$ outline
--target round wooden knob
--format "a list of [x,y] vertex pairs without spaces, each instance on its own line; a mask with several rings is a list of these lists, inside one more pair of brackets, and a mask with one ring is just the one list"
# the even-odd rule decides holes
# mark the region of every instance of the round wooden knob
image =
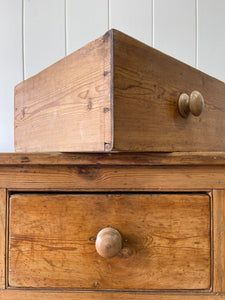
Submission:
[[96,249],[99,255],[105,258],[110,258],[116,256],[120,251],[122,247],[122,239],[121,235],[117,229],[111,227],[107,227],[103,229],[97,234],[97,236],[95,244]]
[[198,116],[202,113],[204,106],[204,101],[203,97],[200,92],[196,91],[193,91],[190,95],[189,103],[189,107],[191,112],[194,116]]
[[179,112],[182,117],[187,118],[190,112],[195,116],[199,116],[202,112],[204,108],[204,101],[203,97],[200,92],[196,91],[194,91],[190,94],[190,98],[186,93],[182,93],[179,98],[178,103],[178,108]]

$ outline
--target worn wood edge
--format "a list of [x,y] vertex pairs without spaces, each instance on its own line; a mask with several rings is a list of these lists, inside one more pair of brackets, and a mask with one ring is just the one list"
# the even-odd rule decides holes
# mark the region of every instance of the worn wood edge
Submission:
[[225,252],[225,197],[225,190],[214,190],[213,193],[213,231],[214,239],[213,243],[214,247],[214,261],[213,270],[214,274],[213,289],[214,292],[225,292],[225,279],[224,275],[225,271],[225,258],[224,260]]
[[0,153],[0,165],[115,165],[149,165],[153,166],[162,165],[225,165],[225,152],[182,152],[160,153],[116,153],[109,152],[111,153],[68,153],[53,152],[49,153]]
[[162,300],[191,300],[206,299],[211,300],[215,299],[217,300],[221,299],[225,299],[225,295],[200,293],[190,293],[192,292],[184,293],[164,293],[160,292],[156,293],[148,293],[126,292],[102,292],[98,291],[90,292],[85,291],[81,292],[73,292],[57,291],[59,292],[53,291],[45,291],[41,290],[37,291],[27,290],[14,290],[9,289],[1,291],[0,299],[7,300],[13,300],[18,299],[22,300],[51,299],[76,299],[80,300],[95,299],[102,299],[100,300],[109,299],[126,299],[130,300],[137,299],[144,299],[153,300],[157,299]]
[[105,40],[104,47],[104,85],[108,87],[108,89],[106,89],[105,99],[104,110],[104,151],[107,152],[111,151],[113,148],[113,132],[114,134],[113,125],[113,83],[114,79],[113,64],[113,30],[108,30],[103,37],[104,42]]
[[5,258],[5,285],[6,289],[8,288],[9,284],[9,222],[10,206],[9,208],[10,202],[9,203],[10,198],[10,194],[9,190],[7,190],[6,197],[6,222],[5,239],[6,239],[5,246],[6,255]]
[[111,76],[110,81],[110,105],[111,115],[110,113],[111,121],[110,119],[111,127],[111,140],[110,144],[105,144],[105,149],[104,147],[105,152],[115,151],[114,150],[114,109],[114,31],[116,30],[112,29],[109,32],[111,38],[110,49],[110,72]]
[[213,196],[212,189],[211,191],[207,193],[207,194],[209,198],[210,212],[210,218],[209,222],[210,226],[210,290],[213,291],[214,273],[213,269],[214,265],[214,243],[213,226]]
[[213,189],[208,193],[208,194],[210,198],[210,245],[211,249],[210,254],[211,258],[210,256],[211,263],[210,266],[211,270],[210,275],[211,273],[211,289],[213,293],[214,289],[213,291],[214,281],[214,223],[213,225],[214,219],[213,221],[214,215],[213,210],[214,206]]
[[5,289],[6,285],[6,279],[5,281],[6,275],[6,230],[6,195],[7,197],[6,189],[0,189],[0,289]]

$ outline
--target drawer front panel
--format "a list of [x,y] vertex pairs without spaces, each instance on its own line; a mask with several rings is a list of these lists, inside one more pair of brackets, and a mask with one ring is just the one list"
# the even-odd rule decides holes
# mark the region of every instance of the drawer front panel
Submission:
[[[113,109],[114,119],[114,149],[118,151],[149,151],[153,152],[192,151],[225,151],[225,145],[224,133],[225,129],[225,88],[224,83],[209,76],[189,66],[119,32],[115,30],[113,48],[114,46],[114,95]],[[190,112],[187,118],[181,117],[178,110],[178,100],[181,94],[184,93],[191,97],[192,91],[197,91],[201,93],[204,99],[204,108],[201,114],[196,117]]]
[[[210,289],[210,197],[205,194],[64,194],[15,194],[10,197],[9,214],[9,287],[47,288],[146,290],[159,289]],[[99,231],[108,226],[112,226],[120,232],[122,236],[123,249],[118,255],[112,258],[102,258],[95,249],[95,239]]]

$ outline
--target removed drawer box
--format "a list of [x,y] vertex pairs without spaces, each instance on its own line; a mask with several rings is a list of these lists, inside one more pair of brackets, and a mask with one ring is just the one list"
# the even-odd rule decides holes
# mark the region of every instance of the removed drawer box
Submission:
[[[103,36],[44,70],[35,76],[17,85],[15,89],[15,151],[23,152],[67,151],[71,152],[138,151],[168,152],[177,151],[225,151],[225,90],[224,83],[209,76],[130,37],[116,30],[111,30]],[[184,118],[180,115],[178,108],[178,100],[181,94],[192,95],[193,90],[200,92],[204,99],[204,107],[201,115],[197,117],[191,114]]]
[[[9,212],[9,276],[8,283],[10,288],[30,288],[102,290],[108,289],[115,290],[157,290],[210,289],[211,285],[210,208],[210,197],[206,194],[181,194],[160,194],[148,193],[138,194],[134,193],[108,194],[31,194],[15,194],[10,197]],[[95,248],[95,240],[98,232],[104,228],[119,230],[122,237],[122,248],[114,257],[106,258],[99,255]]]

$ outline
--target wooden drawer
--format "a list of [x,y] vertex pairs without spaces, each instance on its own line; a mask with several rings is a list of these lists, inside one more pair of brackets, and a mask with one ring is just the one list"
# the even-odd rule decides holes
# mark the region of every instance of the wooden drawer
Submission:
[[[107,194],[103,193],[83,194],[35,194],[31,193],[23,194],[12,194],[9,200],[9,211],[8,282],[9,288],[83,289],[98,290],[110,289],[115,290],[172,290],[183,289],[202,290],[211,288],[211,279],[210,212],[211,200],[208,194],[200,193],[163,193],[133,193]],[[95,249],[95,239],[99,231],[108,226],[112,226],[122,234],[122,250],[114,258],[102,258]]]
[[[15,150],[21,152],[68,151],[72,152],[135,151],[169,152],[176,151],[225,151],[225,88],[224,83],[209,76],[150,47],[116,30],[111,30],[102,37],[75,52],[31,78],[15,87]],[[202,94],[205,104],[202,114],[198,117],[191,114],[186,118],[181,117],[178,110],[178,99],[183,92],[189,95],[196,90]]]

